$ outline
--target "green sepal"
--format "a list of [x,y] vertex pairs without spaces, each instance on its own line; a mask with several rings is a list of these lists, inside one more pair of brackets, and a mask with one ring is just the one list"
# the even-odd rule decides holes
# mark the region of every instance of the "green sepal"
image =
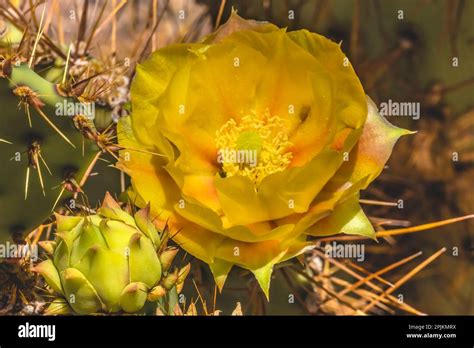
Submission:
[[210,264],[209,265],[210,268],[217,286],[221,293],[225,283],[225,282],[229,273],[233,266],[233,264],[229,262],[219,259],[214,259],[214,262]]
[[56,298],[51,302],[50,302],[44,311],[44,315],[69,315],[73,314],[73,311],[72,311],[70,306],[65,299],[61,298]]
[[52,255],[54,252],[56,245],[56,241],[39,241],[38,243],[41,248],[43,248],[48,255]]
[[162,272],[167,272],[171,266],[172,263],[176,255],[179,251],[179,249],[177,248],[171,247],[167,249],[166,249],[162,252],[161,253],[159,257],[162,268]]
[[269,302],[269,294],[271,278],[272,273],[274,264],[270,263],[258,269],[252,271],[267,299]]
[[72,249],[71,247],[70,261],[70,265],[73,266],[82,259],[82,258],[90,248],[95,247],[102,247],[107,248],[107,244],[98,227],[94,224],[87,220],[87,217],[82,226],[82,230],[80,234],[74,242]]
[[135,228],[119,221],[107,219],[103,219],[100,221],[99,228],[107,243],[109,249],[118,253],[124,253],[129,245],[130,238],[137,232]]
[[102,303],[95,289],[80,271],[74,268],[67,268],[62,274],[63,283],[66,297],[71,307],[79,314],[89,314],[98,312],[102,307]]
[[118,253],[99,247],[92,247],[84,256],[82,260],[75,267],[84,274],[97,292],[109,311],[116,312],[121,309],[118,304],[121,293],[124,287],[129,283],[127,258],[125,253]]
[[129,246],[130,251],[129,258],[129,266],[130,282],[137,282],[139,281],[145,283],[147,286],[152,287],[160,280],[162,272],[161,265],[155,249],[150,239],[147,238],[139,233],[135,233],[130,239]]
[[107,217],[111,219],[118,220],[128,224],[135,227],[135,222],[132,216],[128,214],[122,209],[117,201],[111,196],[109,192],[106,192],[102,205],[97,212],[101,215]]
[[52,260],[48,259],[35,266],[32,270],[42,275],[50,287],[58,294],[64,295],[59,274]]
[[143,208],[136,212],[134,216],[135,222],[139,229],[147,236],[152,240],[155,246],[155,250],[159,246],[160,240],[158,233],[155,226],[154,226],[150,217],[150,205],[148,204]]
[[147,294],[149,287],[145,284],[141,282],[135,282],[131,283],[124,288],[120,296],[120,301],[119,299],[120,306],[125,312],[130,313],[134,313],[140,311],[143,307],[147,299]]

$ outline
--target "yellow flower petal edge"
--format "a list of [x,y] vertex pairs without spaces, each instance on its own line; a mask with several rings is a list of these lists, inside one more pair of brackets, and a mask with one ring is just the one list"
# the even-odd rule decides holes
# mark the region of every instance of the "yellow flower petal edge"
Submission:
[[141,208],[150,202],[152,215],[157,216],[156,223],[161,228],[166,223],[176,232],[173,240],[189,253],[209,264],[219,289],[223,288],[228,274],[234,265],[252,271],[268,299],[273,265],[299,255],[313,246],[312,238],[342,233],[374,237],[374,230],[359,204],[359,195],[382,171],[398,138],[411,132],[393,126],[380,116],[374,103],[365,95],[362,85],[339,45],[321,36],[304,30],[288,32],[271,24],[245,20],[233,13],[228,22],[199,43],[170,45],[153,53],[151,58],[138,67],[132,87],[132,114],[119,122],[119,143],[124,148],[117,166],[131,177],[131,186],[128,191],[129,199]]

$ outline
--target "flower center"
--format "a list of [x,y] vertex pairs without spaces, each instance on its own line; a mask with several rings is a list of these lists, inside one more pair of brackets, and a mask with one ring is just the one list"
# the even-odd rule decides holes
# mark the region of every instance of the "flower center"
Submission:
[[238,124],[232,117],[216,132],[216,145],[218,149],[218,161],[222,166],[222,171],[227,178],[236,175],[247,176],[257,187],[263,179],[263,178],[271,174],[285,170],[291,162],[292,153],[287,150],[292,145],[285,131],[284,122],[280,117],[266,115],[262,118],[252,115],[244,116]]

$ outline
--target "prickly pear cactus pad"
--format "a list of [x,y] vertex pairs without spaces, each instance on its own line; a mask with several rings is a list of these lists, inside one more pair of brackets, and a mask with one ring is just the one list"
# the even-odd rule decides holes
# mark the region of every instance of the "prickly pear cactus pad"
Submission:
[[54,117],[54,107],[48,107],[44,109],[44,113],[54,120],[56,126],[63,130],[61,132],[77,147],[75,148],[66,142],[31,108],[31,128],[23,105],[19,105],[19,100],[12,92],[6,79],[0,79],[0,98],[2,109],[0,120],[0,138],[6,140],[1,143],[0,159],[2,166],[0,173],[0,208],[2,212],[0,216],[0,241],[17,240],[48,219],[53,210],[55,201],[58,197],[62,183],[70,175],[74,174],[79,178],[84,172],[88,164],[98,150],[93,143],[87,142],[83,153],[81,149],[82,137],[74,128],[71,120],[66,117]]
[[138,68],[132,89],[132,116],[122,119],[120,127],[125,135],[118,142],[124,146],[159,152],[162,158],[142,153],[133,153],[119,165],[132,179],[133,197],[139,202],[152,202],[153,212],[173,227],[181,229],[174,239],[188,252],[209,264],[218,285],[221,289],[232,266],[237,265],[253,272],[265,294],[269,296],[270,280],[274,265],[301,254],[313,245],[307,238],[343,233],[374,237],[374,230],[359,204],[359,191],[366,188],[378,176],[389,157],[396,140],[409,132],[391,125],[380,116],[374,103],[365,95],[362,85],[339,45],[320,35],[303,30],[290,32],[272,25],[246,21],[233,12],[229,21],[213,34],[196,44],[176,44],[157,51]]

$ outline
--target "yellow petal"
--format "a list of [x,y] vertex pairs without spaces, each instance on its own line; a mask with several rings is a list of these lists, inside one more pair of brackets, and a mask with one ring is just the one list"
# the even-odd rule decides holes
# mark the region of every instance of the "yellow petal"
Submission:
[[294,214],[282,219],[278,220],[278,225],[291,223],[295,224],[294,234],[297,235],[305,231],[320,220],[331,214],[335,207],[353,196],[357,195],[366,182],[366,178],[365,178],[355,183],[347,183],[334,191],[330,190],[325,186],[312,203],[307,212],[298,214]]
[[211,263],[214,261],[215,251],[218,246],[226,237],[210,231],[200,226],[173,214],[165,221],[157,219],[158,227],[163,227],[164,224],[167,223],[173,236],[173,240],[190,254],[202,260],[207,263]]
[[156,99],[161,96],[168,86],[171,80],[178,70],[190,60],[193,56],[188,50],[194,46],[190,44],[181,44],[179,45],[170,45],[153,53],[150,59],[137,66],[133,84],[131,88],[131,96],[133,108],[133,121],[131,125],[134,132],[142,143],[148,146],[155,144],[157,138],[158,118]]
[[311,202],[340,166],[343,160],[343,156],[339,151],[328,150],[315,157],[309,164],[303,167],[292,168],[282,172],[275,173],[264,178],[257,193],[253,184],[247,177],[235,176],[228,178],[216,178],[216,187],[223,211],[231,225],[250,224],[257,222],[282,218],[296,212],[302,213],[307,211]]
[[378,113],[377,108],[371,99],[367,96],[368,110],[368,116],[361,136],[357,144],[349,155],[349,160],[343,164],[331,181],[331,185],[335,186],[339,186],[347,182],[356,182],[367,176],[366,182],[362,189],[366,188],[381,172],[389,158],[395,144],[399,137],[413,133],[407,130],[393,126]]
[[232,10],[231,14],[228,20],[222,25],[213,33],[207,36],[203,40],[203,42],[208,44],[222,41],[223,39],[236,32],[239,32],[243,30],[250,30],[260,32],[268,32],[278,30],[278,27],[272,24],[265,22],[260,22],[253,20],[246,20],[240,17],[237,13],[237,11]]
[[[151,209],[153,217],[159,214],[164,215],[169,215],[175,202],[179,201],[180,197],[179,190],[167,171],[164,166],[168,163],[167,158],[148,153],[142,151],[122,150],[120,154],[121,161],[116,166],[132,176],[131,182],[134,192],[143,204],[139,205],[143,207],[146,203],[151,202]],[[130,117],[124,117],[121,122],[118,129],[119,141],[122,146],[129,146],[135,149],[139,146],[134,134],[130,128]],[[134,200],[133,203],[140,203]],[[148,149],[146,151],[153,151]]]
[[245,242],[255,242],[264,241],[270,239],[281,239],[292,233],[295,225],[289,224],[278,226],[276,226],[267,221],[246,225],[225,226],[220,216],[219,216],[211,210],[201,205],[189,202],[185,202],[184,205],[176,204],[175,209],[176,213],[182,217],[208,230],[232,239]]
[[178,186],[180,188],[183,198],[192,202],[197,202],[209,208],[216,213],[221,211],[221,206],[218,197],[214,182],[215,180],[215,176],[206,174],[185,174],[173,165],[169,165],[165,168]]
[[347,125],[351,125],[354,128],[359,128],[365,121],[366,110],[365,103],[365,94],[362,85],[353,68],[346,56],[342,51],[340,45],[318,34],[310,32],[306,30],[299,30],[288,33],[288,37],[314,57],[325,69],[329,70],[331,74],[338,83],[338,89],[334,101],[336,109],[336,114],[340,112],[345,120]]

